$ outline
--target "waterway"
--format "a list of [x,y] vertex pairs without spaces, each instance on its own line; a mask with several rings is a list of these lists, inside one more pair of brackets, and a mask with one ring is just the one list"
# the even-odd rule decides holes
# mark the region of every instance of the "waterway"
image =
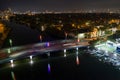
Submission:
[[[85,80],[120,80],[120,71],[113,66],[107,63],[101,62],[96,58],[90,55],[88,54],[90,53],[83,53],[79,52],[78,57],[75,53],[75,51],[71,52],[68,52],[66,57],[63,57],[63,52],[57,52],[53,53],[54,55],[55,56],[48,57],[44,55],[40,55],[35,57],[33,57],[33,63],[31,63],[29,58],[26,58],[22,60],[15,61],[14,63],[14,67],[11,67],[11,64],[7,63],[3,65],[0,69],[0,79],[3,80],[82,80],[80,79]],[[55,55],[56,53],[60,55]]]
[[[12,41],[12,46],[17,46],[31,44],[37,43],[41,42],[40,38],[40,34],[41,35],[39,31],[35,29],[31,29],[31,28],[27,26],[14,23],[10,22],[3,22],[7,25],[6,26],[11,28],[11,31],[10,31],[8,36],[2,48],[11,47],[10,43],[9,42],[10,38]],[[42,40],[45,41],[50,41],[54,39],[49,36],[42,36]]]

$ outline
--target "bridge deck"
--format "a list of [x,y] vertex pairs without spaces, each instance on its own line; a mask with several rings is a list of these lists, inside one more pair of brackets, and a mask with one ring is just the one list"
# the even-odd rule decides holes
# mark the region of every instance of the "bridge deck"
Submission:
[[[59,50],[69,49],[79,47],[77,48],[87,46],[90,44],[86,41],[82,42],[78,42],[75,40],[62,40],[60,41],[54,41],[50,42],[40,43],[30,45],[15,47],[9,48],[1,50],[0,51],[0,59],[1,57],[0,63],[8,62],[8,61],[21,58],[27,56],[34,55],[32,56],[45,53],[50,52],[56,51]],[[3,55],[4,54],[6,55]]]

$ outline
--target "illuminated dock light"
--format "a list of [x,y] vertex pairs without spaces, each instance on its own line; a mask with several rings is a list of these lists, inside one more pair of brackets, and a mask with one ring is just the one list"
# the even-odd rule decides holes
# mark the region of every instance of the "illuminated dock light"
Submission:
[[116,53],[112,54],[115,56],[113,57],[117,57],[117,54]]

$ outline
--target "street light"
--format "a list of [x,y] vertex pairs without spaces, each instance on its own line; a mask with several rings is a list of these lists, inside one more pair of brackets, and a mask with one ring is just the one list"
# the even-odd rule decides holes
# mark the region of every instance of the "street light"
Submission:
[[10,55],[11,52],[11,49],[7,49],[7,51]]
[[79,65],[80,63],[78,55],[76,57],[76,64]]
[[30,64],[31,64],[35,63],[33,61],[33,56],[31,56],[33,55],[29,56],[30,60]]
[[9,43],[12,48],[12,39],[9,39]]
[[12,60],[10,60],[11,66],[13,69],[14,65],[14,61]]
[[40,38],[40,42],[42,42],[42,35],[40,35],[39,38]]
[[[9,42],[11,48],[12,46],[12,39],[9,39]],[[9,54],[11,53],[11,49],[10,47],[7,51]]]
[[64,57],[66,57],[66,49],[64,49]]
[[64,32],[65,36],[65,39],[67,39],[67,34],[68,36],[67,32]]

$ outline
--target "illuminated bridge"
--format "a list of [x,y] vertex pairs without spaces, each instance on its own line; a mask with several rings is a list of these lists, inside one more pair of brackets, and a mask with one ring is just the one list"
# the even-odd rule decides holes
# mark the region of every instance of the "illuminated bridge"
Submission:
[[52,52],[62,50],[63,50],[65,54],[67,50],[70,49],[75,49],[77,50],[81,47],[87,47],[89,45],[88,41],[85,41],[79,42],[76,40],[60,40],[56,41],[46,42],[34,44],[24,46],[14,47],[4,49],[0,50],[0,63],[10,62],[13,63],[13,59],[14,60],[30,56],[30,59],[32,59],[32,55],[33,56],[41,54],[48,54],[49,56],[50,52]]

